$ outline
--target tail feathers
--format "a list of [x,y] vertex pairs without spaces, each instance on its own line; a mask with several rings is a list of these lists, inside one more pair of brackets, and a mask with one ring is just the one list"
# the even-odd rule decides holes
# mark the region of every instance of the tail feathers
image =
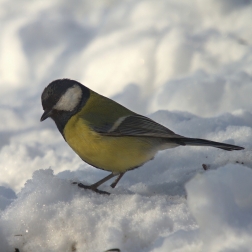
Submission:
[[175,142],[181,145],[198,146],[209,146],[221,149],[228,151],[237,150],[242,150],[245,148],[237,146],[228,144],[211,141],[202,139],[190,138],[177,138],[179,139],[174,139],[174,143]]

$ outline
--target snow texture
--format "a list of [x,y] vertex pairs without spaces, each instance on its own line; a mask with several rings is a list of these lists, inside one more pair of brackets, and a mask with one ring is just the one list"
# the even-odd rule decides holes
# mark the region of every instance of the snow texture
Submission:
[[[0,252],[14,252],[16,247],[21,252],[100,252],[113,248],[120,248],[122,252],[237,252],[252,251],[251,243],[252,231],[252,112],[251,96],[252,92],[252,0],[114,0],[98,1],[81,0],[73,1],[61,0],[49,1],[1,0],[0,5],[1,35],[0,52],[0,112],[1,116],[0,131]],[[190,137],[203,138],[243,146],[246,150],[229,152],[209,147],[181,147],[159,152],[154,159],[140,168],[127,173],[115,189],[109,188],[109,182],[100,187],[112,193],[108,196],[77,188],[72,181],[80,181],[86,184],[94,183],[108,174],[83,162],[66,143],[51,120],[39,123],[42,112],[40,95],[47,84],[56,78],[69,78],[77,80],[97,92],[113,99],[138,113],[146,115],[179,134]]]

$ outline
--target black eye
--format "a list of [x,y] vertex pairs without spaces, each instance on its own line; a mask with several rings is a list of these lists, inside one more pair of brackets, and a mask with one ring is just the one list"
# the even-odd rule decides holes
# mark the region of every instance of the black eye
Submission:
[[48,85],[44,90],[41,97],[43,109],[45,110],[49,110],[53,108],[53,107],[57,102],[60,98],[62,91],[60,89],[60,85],[55,85],[55,83],[52,83]]

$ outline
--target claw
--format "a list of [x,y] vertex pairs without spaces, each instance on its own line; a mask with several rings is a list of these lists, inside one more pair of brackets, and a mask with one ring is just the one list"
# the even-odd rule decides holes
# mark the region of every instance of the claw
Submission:
[[88,186],[81,183],[75,182],[71,183],[73,184],[77,184],[78,186],[78,187],[91,190],[97,193],[102,194],[110,195],[111,194],[105,191],[100,190],[96,188],[91,187],[93,186]]

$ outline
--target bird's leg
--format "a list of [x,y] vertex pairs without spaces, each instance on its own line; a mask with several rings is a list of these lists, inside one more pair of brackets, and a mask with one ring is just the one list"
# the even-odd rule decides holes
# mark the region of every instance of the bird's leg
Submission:
[[105,182],[113,177],[117,175],[118,174],[114,174],[112,173],[110,174],[104,178],[93,184],[88,186],[89,185],[85,185],[81,183],[78,183],[74,182],[74,184],[78,184],[79,187],[86,189],[90,189],[98,193],[103,194],[108,194],[109,196],[110,192],[109,194],[108,192],[97,189],[97,187],[98,187]]
[[110,185],[112,188],[115,188],[117,184],[125,173],[124,171],[124,173],[120,173],[113,183]]
[[93,191],[93,189],[97,189],[98,186],[99,188],[99,186],[107,181],[117,175],[118,174],[114,174],[112,173],[110,174],[104,178],[93,184],[89,186],[91,190],[92,189]]

